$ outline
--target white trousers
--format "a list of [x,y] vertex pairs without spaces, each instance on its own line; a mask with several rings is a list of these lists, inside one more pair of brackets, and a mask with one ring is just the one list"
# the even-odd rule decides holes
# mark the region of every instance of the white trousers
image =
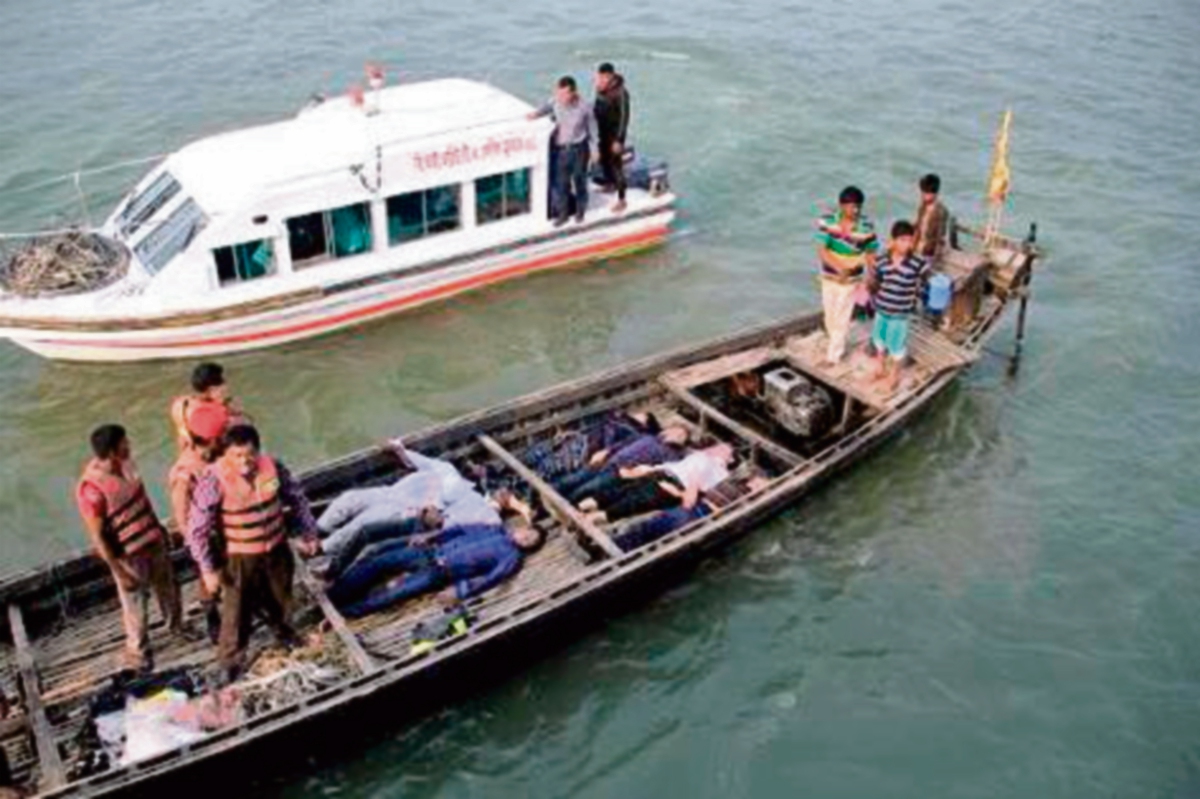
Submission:
[[833,362],[838,362],[844,357],[852,321],[856,283],[842,283],[823,277],[821,282],[825,329],[828,337],[827,359]]

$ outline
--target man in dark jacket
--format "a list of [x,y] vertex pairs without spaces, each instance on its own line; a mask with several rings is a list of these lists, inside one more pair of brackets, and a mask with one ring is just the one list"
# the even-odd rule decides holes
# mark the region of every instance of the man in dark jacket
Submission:
[[599,137],[599,155],[604,181],[610,192],[614,187],[619,199],[612,209],[614,213],[624,212],[626,205],[626,179],[623,165],[625,144],[630,115],[630,100],[623,76],[615,72],[614,65],[606,62],[598,67],[595,78],[596,94],[594,105]]
[[[329,590],[329,597],[347,617],[356,618],[370,614],[412,597],[444,588],[442,602],[452,604],[479,595],[504,581],[519,570],[525,554],[536,549],[542,542],[542,533],[520,516],[513,516],[507,525],[466,525],[424,535],[389,541],[369,548]],[[377,584],[385,578],[390,578],[382,587]]]

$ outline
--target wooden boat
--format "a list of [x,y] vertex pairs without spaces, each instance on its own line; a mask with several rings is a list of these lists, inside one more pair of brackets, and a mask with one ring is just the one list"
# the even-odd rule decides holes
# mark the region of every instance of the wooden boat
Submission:
[[[681,568],[789,505],[878,447],[907,425],[976,360],[1014,301],[1021,306],[1020,336],[1036,252],[1031,241],[998,240],[984,251],[951,250],[941,262],[966,295],[949,331],[923,324],[914,332],[911,376],[891,395],[874,388],[857,357],[834,371],[820,365],[822,336],[818,314],[791,318],[605,371],[405,437],[406,447],[455,462],[488,463],[528,496],[540,498],[547,541],[514,578],[469,605],[475,623],[466,631],[414,652],[410,638],[415,626],[441,613],[432,599],[419,599],[362,619],[347,622],[302,570],[303,628],[324,631],[323,651],[344,662],[344,676],[301,697],[139,762],[80,775],[79,731],[88,723],[88,703],[119,669],[122,634],[111,582],[104,566],[86,554],[0,581],[0,603],[7,607],[8,637],[0,647],[0,687],[15,703],[14,711],[0,723],[0,739],[20,783],[47,796],[139,795],[195,786],[200,776],[222,774],[214,785],[228,785],[231,774],[247,780],[278,763],[297,763],[307,740],[324,749],[334,740],[359,739],[364,721],[394,725],[405,716],[460,694],[463,679],[527,655],[532,647],[569,636],[612,611],[615,602],[662,588]],[[653,542],[625,551],[620,544],[620,525],[596,524],[558,494],[529,466],[531,447],[569,435],[611,411],[650,409],[666,423],[682,423],[699,439],[729,442],[742,460],[729,479],[708,495],[716,511]],[[391,482],[407,468],[394,449],[384,446],[358,452],[304,474],[305,490],[318,508],[348,488]],[[780,370],[802,376],[831,398],[834,416],[808,436],[796,435],[797,418],[768,393]],[[214,654],[208,643],[179,644],[156,625],[152,635],[159,668],[211,666]],[[196,581],[178,552],[186,597],[195,597]]]
[[79,259],[108,265],[95,280],[53,291],[12,279],[17,260],[0,277],[0,337],[52,359],[104,361],[186,358],[267,347],[340,330],[473,289],[561,266],[612,258],[658,245],[668,237],[675,212],[665,164],[638,158],[629,167],[630,189],[626,211],[614,214],[609,198],[592,191],[585,221],[557,228],[549,218],[551,121],[527,118],[532,105],[495,87],[468,80],[448,79],[386,87],[376,72],[378,89],[367,94],[332,98],[311,104],[294,118],[208,137],[183,147],[152,168],[91,236],[54,237],[35,243],[28,259],[38,275],[71,273]]

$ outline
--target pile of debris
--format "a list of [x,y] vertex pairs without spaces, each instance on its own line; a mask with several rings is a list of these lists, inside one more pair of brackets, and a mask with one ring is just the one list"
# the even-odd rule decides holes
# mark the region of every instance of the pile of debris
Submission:
[[125,247],[114,241],[98,234],[81,231],[71,231],[41,237],[34,239],[11,255],[0,268],[0,285],[10,293],[24,297],[40,297],[87,292],[107,286],[123,277],[128,270],[129,252]]
[[300,647],[289,650],[273,646],[261,652],[243,678],[228,685],[201,667],[176,668],[141,677],[124,671],[89,701],[80,730],[66,749],[71,780],[83,779],[119,767],[133,764],[199,741],[214,731],[226,729],[292,704],[341,682],[353,672],[347,655],[332,637],[315,633]]

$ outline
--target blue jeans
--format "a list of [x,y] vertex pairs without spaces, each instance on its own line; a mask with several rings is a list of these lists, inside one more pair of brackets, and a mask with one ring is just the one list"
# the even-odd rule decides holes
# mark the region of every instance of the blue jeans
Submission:
[[558,203],[555,215],[555,219],[565,221],[571,213],[570,199],[573,191],[576,217],[582,219],[588,204],[588,189],[587,166],[589,154],[588,143],[579,143],[556,148],[554,163],[554,193]]
[[604,466],[597,469],[586,466],[580,469],[549,481],[563,496],[576,501],[572,496],[582,488],[590,484],[601,476],[608,470]]
[[366,547],[384,542],[406,538],[418,532],[420,527],[420,519],[412,517],[402,519],[373,521],[347,527],[350,533],[339,532],[339,546],[332,548],[326,546],[330,559],[327,575],[329,579],[336,581],[356,560]]
[[613,540],[623,552],[627,552],[661,538],[694,520],[702,518],[710,514],[710,509],[701,502],[690,509],[680,507],[658,513],[653,516],[632,525],[622,534]]
[[[402,538],[371,546],[328,592],[330,598],[346,617],[355,618],[371,614],[409,598],[437,590],[449,584],[451,579],[438,564],[431,549],[412,546]],[[372,587],[384,577],[399,574],[403,575],[372,591]]]

